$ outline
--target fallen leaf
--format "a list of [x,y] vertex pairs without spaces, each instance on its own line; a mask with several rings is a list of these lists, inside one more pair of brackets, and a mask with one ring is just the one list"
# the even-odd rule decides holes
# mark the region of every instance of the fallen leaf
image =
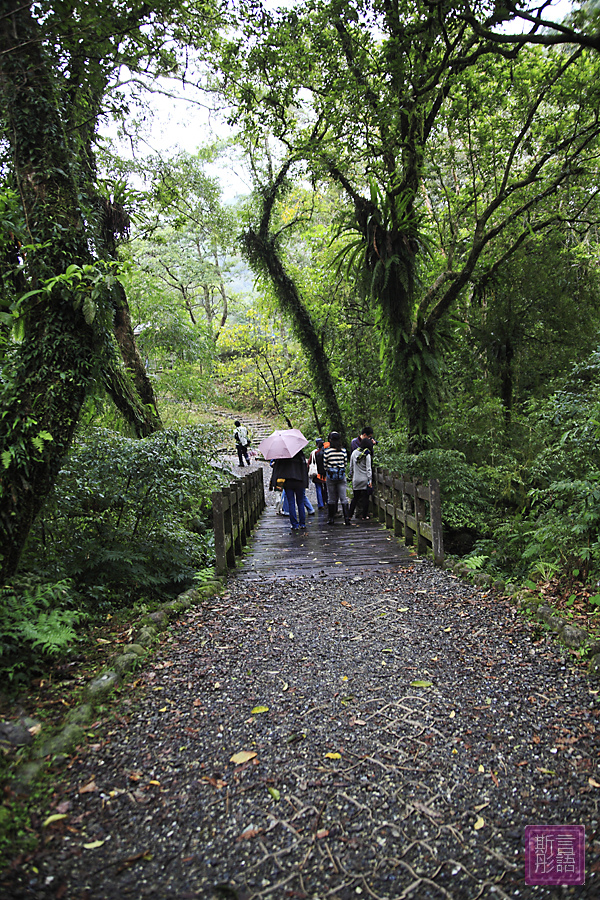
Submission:
[[476,821],[474,825],[474,830],[479,830],[484,827],[485,823],[484,819],[480,816],[478,816]]
[[98,840],[88,843],[82,845],[86,849],[95,849],[100,847],[104,844],[106,839],[102,840]]
[[96,787],[95,779],[93,779],[83,786],[79,788],[79,794],[89,793],[93,792],[97,790],[97,785]]
[[491,773],[491,777],[496,787],[499,787],[499,783],[498,779],[496,775],[492,769]]
[[401,607],[403,608],[398,608],[397,612],[405,612],[409,611],[409,607]]
[[164,707],[159,709],[159,713],[160,711],[161,713],[167,711],[168,707],[166,706]]
[[237,837],[237,841],[245,840],[250,839],[256,836],[262,832],[258,829],[249,828]]
[[341,754],[336,752],[329,752],[325,754],[325,758],[334,759],[341,759]]
[[352,604],[345,600],[341,600],[341,605],[347,608],[352,609],[353,609]]
[[232,762],[237,765],[242,764],[256,757],[257,753],[254,751],[239,751],[230,758],[230,762]]
[[316,837],[320,839],[323,838],[327,837],[329,834],[329,830],[327,829],[322,829],[316,832]]
[[479,812],[480,811],[488,806],[489,806],[489,801],[474,807],[475,811]]
[[254,715],[263,713],[269,711],[269,707],[265,706],[256,706],[251,710],[251,714]]
[[65,814],[54,814],[50,816],[43,822],[42,827],[48,827],[49,825],[59,821],[64,820],[68,816]]
[[423,680],[415,680],[410,683],[411,686],[416,687],[423,687],[423,688],[432,686],[432,682]]
[[274,800],[278,801],[280,798],[280,791],[273,787],[268,786],[268,791],[273,798]]
[[150,780],[149,783],[151,785],[160,786],[160,782],[157,780]]
[[587,782],[593,787],[600,788],[600,783],[597,782],[594,778],[590,777]]

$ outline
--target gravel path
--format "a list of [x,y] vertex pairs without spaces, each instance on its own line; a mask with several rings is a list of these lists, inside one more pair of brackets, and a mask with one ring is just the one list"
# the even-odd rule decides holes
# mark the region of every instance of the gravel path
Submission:
[[[599,898],[599,695],[582,670],[573,669],[559,647],[497,597],[477,590],[423,561],[396,572],[360,580],[300,578],[291,583],[231,582],[226,594],[185,617],[165,635],[160,650],[121,702],[119,723],[96,727],[93,742],[73,762],[48,814],[62,809],[68,817],[47,829],[48,843],[35,861],[37,871],[18,869],[4,882],[7,897],[82,900],[160,898],[223,900],[399,898]],[[570,888],[525,886],[523,863],[523,829],[526,824],[583,824],[586,828],[586,886]]]

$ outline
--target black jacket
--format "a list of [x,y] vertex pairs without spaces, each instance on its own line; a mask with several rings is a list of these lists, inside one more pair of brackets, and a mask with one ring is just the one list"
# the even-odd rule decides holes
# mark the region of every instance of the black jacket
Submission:
[[[274,487],[308,487],[308,470],[303,452],[299,451],[292,459],[278,459],[274,461],[271,483]],[[294,482],[294,484],[286,484],[286,482]]]

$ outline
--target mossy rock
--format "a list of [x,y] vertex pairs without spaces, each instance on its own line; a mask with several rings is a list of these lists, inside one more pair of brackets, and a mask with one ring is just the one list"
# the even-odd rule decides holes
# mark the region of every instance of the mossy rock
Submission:
[[57,734],[43,741],[36,747],[34,755],[38,759],[67,753],[75,747],[83,738],[84,732],[81,726],[73,723],[69,723],[62,728]]
[[137,644],[147,648],[155,641],[157,632],[155,626],[144,626],[136,636]]
[[521,607],[533,609],[543,604],[543,600],[539,595],[528,589],[524,589],[518,591],[512,595],[511,600],[517,607]]
[[85,703],[74,708],[69,711],[66,717],[66,723],[73,724],[84,726],[90,723],[94,715],[94,711],[92,705],[89,703]]
[[588,670],[591,677],[600,678],[600,653],[596,653],[590,660]]
[[137,663],[139,658],[137,654],[133,653],[123,653],[113,659],[112,665],[116,673],[120,676],[132,670]]
[[573,649],[578,649],[586,645],[589,641],[589,634],[582,628],[567,623],[563,625],[559,633],[561,639],[566,646]]
[[102,701],[119,683],[119,678],[116,672],[112,671],[107,671],[91,681],[87,686],[87,693],[91,703]]
[[206,598],[218,595],[222,589],[222,585],[219,583],[214,583],[208,582],[202,584],[198,589],[198,593],[201,598]]

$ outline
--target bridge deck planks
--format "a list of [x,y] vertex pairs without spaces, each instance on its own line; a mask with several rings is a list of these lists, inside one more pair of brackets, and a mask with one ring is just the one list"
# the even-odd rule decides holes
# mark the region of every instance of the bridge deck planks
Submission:
[[316,510],[314,516],[307,516],[306,533],[291,533],[288,517],[278,516],[272,506],[264,511],[242,560],[233,574],[238,579],[257,580],[287,579],[295,576],[336,577],[394,570],[412,564],[411,553],[376,521],[353,521],[353,525],[346,528],[342,518],[337,518],[334,526],[327,526],[327,514],[325,510]]

